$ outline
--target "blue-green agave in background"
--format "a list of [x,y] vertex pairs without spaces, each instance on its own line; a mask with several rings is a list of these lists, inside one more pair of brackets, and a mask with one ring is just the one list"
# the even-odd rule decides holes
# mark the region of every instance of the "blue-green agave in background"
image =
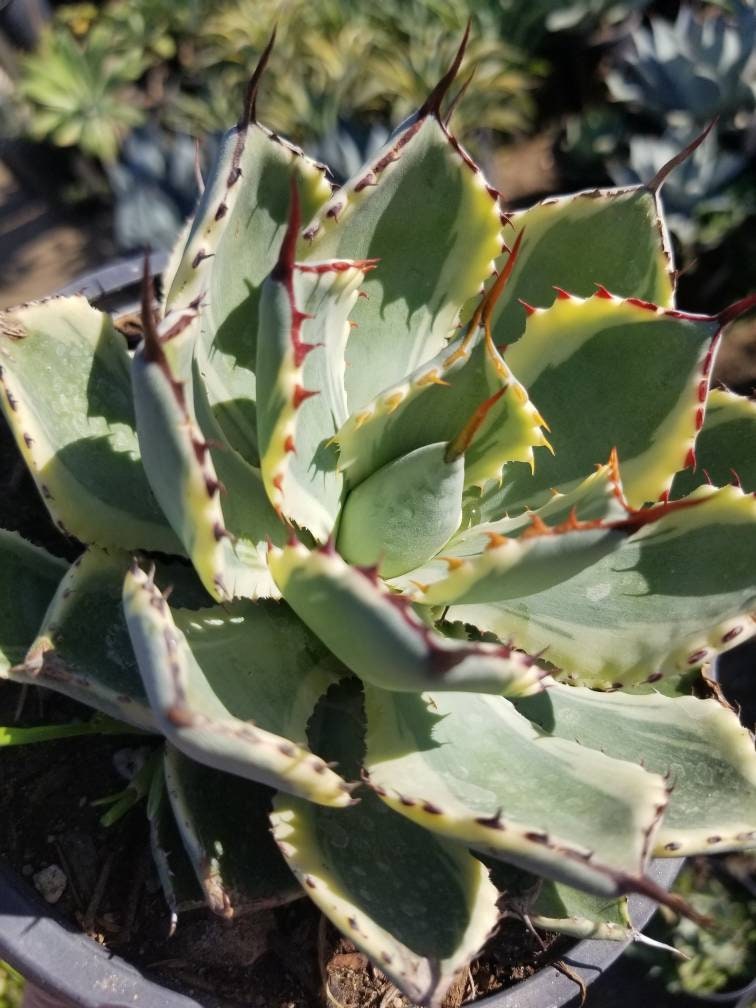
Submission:
[[9,532],[0,533],[0,676],[55,689],[164,740],[153,754],[148,807],[158,867],[172,908],[182,907],[176,824],[207,904],[226,917],[306,895],[417,1004],[438,1005],[455,974],[477,953],[500,919],[488,865],[505,862],[540,878],[518,905],[535,923],[578,935],[632,936],[624,894],[640,891],[679,907],[645,875],[650,857],[749,848],[756,844],[756,759],[750,734],[721,700],[688,695],[708,659],[754,634],[756,411],[752,403],[708,385],[722,326],[755,302],[749,298],[711,318],[678,312],[656,185],[583,193],[552,199],[511,217],[449,129],[443,109],[462,51],[445,77],[371,162],[334,194],[323,169],[256,121],[257,67],[240,124],[227,133],[193,218],[165,273],[159,312],[144,287],[144,342],[132,357],[108,316],[78,297],[56,298],[6,312],[1,321],[2,408],[54,521],[87,547],[72,567]]

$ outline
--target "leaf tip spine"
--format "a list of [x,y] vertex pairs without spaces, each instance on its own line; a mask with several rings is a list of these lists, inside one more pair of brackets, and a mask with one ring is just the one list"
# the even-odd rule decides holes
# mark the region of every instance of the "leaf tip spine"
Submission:
[[684,148],[663,165],[656,174],[646,185],[647,190],[656,195],[673,170],[689,158],[698,147],[702,144],[719,120],[719,116],[715,116],[700,134],[696,137]]
[[721,311],[716,317],[720,327],[724,327],[745,313],[756,307],[756,293],[752,293],[733,303]]
[[462,39],[455,56],[449,68],[436,85],[417,113],[417,118],[422,119],[429,115],[434,115],[441,123],[441,116],[440,107],[443,101],[459,71],[469,39],[472,18],[468,19]]
[[244,128],[248,125],[257,122],[257,112],[256,107],[259,85],[269,60],[276,39],[277,27],[275,24],[268,41],[260,57],[247,86],[244,99],[243,114],[239,124],[240,128]]

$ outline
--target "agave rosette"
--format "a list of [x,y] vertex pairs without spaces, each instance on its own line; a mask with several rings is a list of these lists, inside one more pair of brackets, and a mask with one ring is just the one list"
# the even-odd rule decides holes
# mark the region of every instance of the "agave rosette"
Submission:
[[[674,307],[674,280],[656,186],[574,194],[506,217],[497,193],[453,137],[441,109],[461,59],[461,50],[446,77],[371,163],[334,194],[321,167],[258,123],[255,97],[264,57],[251,82],[243,119],[226,135],[198,208],[165,273],[159,312],[144,286],[144,341],[132,356],[109,318],[80,297],[56,298],[5,313],[0,338],[4,413],[55,522],[87,547],[72,567],[3,532],[1,676],[52,688],[166,740],[148,806],[160,875],[174,909],[198,897],[180,889],[176,826],[207,904],[227,916],[307,895],[416,1003],[433,1005],[497,924],[499,894],[486,864],[505,862],[542,879],[521,906],[534,919],[572,934],[628,937],[625,894],[639,891],[677,907],[645,874],[650,857],[747,848],[756,843],[756,764],[751,736],[722,701],[686,695],[707,660],[754,634],[753,404],[708,386],[720,332],[752,299],[710,317],[685,314]],[[709,485],[732,467],[744,482]]]

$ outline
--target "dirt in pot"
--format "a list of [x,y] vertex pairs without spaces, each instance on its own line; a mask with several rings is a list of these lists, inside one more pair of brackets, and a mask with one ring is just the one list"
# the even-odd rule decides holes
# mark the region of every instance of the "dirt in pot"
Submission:
[[[361,953],[333,929],[306,898],[280,908],[227,922],[203,910],[181,914],[175,934],[170,937],[170,919],[151,859],[147,821],[141,804],[109,828],[100,824],[103,809],[91,802],[124,789],[125,781],[116,768],[128,762],[140,744],[139,737],[86,737],[2,750],[0,781],[0,855],[64,915],[72,919],[91,937],[144,969],[163,983],[199,997],[206,992],[233,1004],[271,1008],[321,1008],[326,1003],[351,1008],[405,1008],[409,1003]],[[446,1008],[484,996],[532,974],[549,954],[519,922],[506,919],[495,937],[449,992]],[[31,688],[25,700],[23,723],[54,723],[88,715],[86,709],[49,691]],[[18,706],[21,687],[5,683],[0,690],[0,725],[12,722]]]

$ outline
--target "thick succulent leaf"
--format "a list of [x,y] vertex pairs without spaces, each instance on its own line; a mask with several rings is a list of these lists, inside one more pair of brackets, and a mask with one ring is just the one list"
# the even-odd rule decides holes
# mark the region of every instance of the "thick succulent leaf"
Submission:
[[347,784],[320,759],[303,748],[306,722],[318,698],[343,670],[286,607],[271,602],[254,604],[246,601],[221,607],[173,613],[150,577],[137,567],[128,574],[124,585],[124,604],[129,632],[154,717],[163,733],[184,754],[211,767],[303,796],[318,803],[342,806],[350,802]]
[[627,897],[609,898],[586,892],[549,880],[543,880],[526,912],[531,923],[534,927],[581,939],[624,941],[638,936],[629,917]]
[[[534,512],[526,512],[514,517],[506,517],[495,522],[475,523],[474,504],[468,511],[466,521],[473,523],[455,534],[445,546],[442,554],[404,575],[390,579],[390,584],[409,593],[421,586],[429,587],[466,563],[474,561],[486,551],[512,538],[526,540],[546,525],[564,530],[595,527],[600,524],[626,519],[627,513],[614,455],[609,463],[600,467],[575,488],[565,493],[555,493],[547,503]],[[421,594],[416,601],[423,602],[427,595]]]
[[[435,835],[391,811],[376,795],[364,794],[357,805],[344,812],[321,808],[284,795],[276,796],[272,820],[275,840],[308,896],[333,923],[386,974],[415,1005],[439,1006],[453,977],[476,954],[497,923],[496,891],[484,866],[460,846]],[[362,722],[329,696],[332,707],[323,720],[323,744],[329,744],[328,755],[358,773],[362,746]]]
[[307,626],[342,662],[363,679],[387,689],[414,692],[427,688],[446,690],[472,690],[513,695],[527,695],[540,689],[541,671],[531,658],[504,645],[463,642],[446,638],[423,622],[406,599],[392,593],[385,587],[373,569],[367,570],[347,564],[331,546],[310,552],[302,543],[271,552],[270,565],[282,595]]
[[508,352],[505,358],[549,426],[553,455],[543,450],[536,454],[535,473],[520,462],[505,466],[502,486],[485,491],[479,508],[485,521],[526,506],[536,507],[548,497],[551,487],[563,490],[575,485],[598,463],[606,459],[614,447],[618,452],[626,495],[631,504],[638,507],[669,490],[674,473],[689,462],[698,428],[703,421],[703,408],[719,323],[715,318],[684,316],[654,307],[599,294],[586,300],[574,297],[559,298],[550,309],[535,311],[528,319],[525,335]]
[[262,477],[271,502],[286,518],[325,540],[334,528],[342,496],[343,477],[337,468],[337,452],[333,444],[334,434],[347,415],[344,381],[345,363],[344,352],[350,327],[349,316],[364,278],[364,264],[337,262],[316,263],[304,269],[295,265],[285,254],[293,255],[296,229],[287,238],[278,266],[264,285],[260,304],[260,334],[257,359],[258,391],[258,430]]
[[90,548],[74,562],[59,585],[23,663],[11,671],[15,680],[50,688],[109,715],[146,730],[157,730],[133,654],[121,604],[123,580],[131,562],[129,554],[119,552],[109,553],[97,548]]
[[552,735],[567,739],[578,739],[582,745],[602,751],[615,758],[643,764],[647,770],[664,776],[671,790],[668,805],[652,851],[659,856],[675,856],[743,849],[756,846],[756,755],[751,734],[739,722],[736,714],[713,699],[702,700],[692,696],[672,698],[658,694],[643,695],[605,694],[553,682],[541,696],[516,703],[520,712]]
[[29,543],[16,533],[0,529],[0,678],[6,678],[9,668],[22,660],[41,623],[50,601],[68,566],[66,562]]
[[83,297],[76,296],[27,305],[0,316],[0,377],[4,391],[0,401],[20,450],[54,520],[64,531],[85,542],[125,549],[145,549],[179,554],[181,547],[156,502],[142,468],[136,434],[129,373],[129,357],[123,337],[114,330],[108,316],[91,308]]
[[147,339],[133,359],[133,381],[137,423],[145,470],[159,502],[209,592],[217,599],[268,596],[276,593],[266,563],[266,541],[284,542],[284,529],[265,493],[260,471],[248,463],[229,446],[216,422],[192,360],[200,323],[197,307],[166,315],[159,333],[148,330]]
[[691,668],[746,639],[756,631],[756,623],[750,615],[756,607],[756,590],[753,574],[756,545],[756,501],[738,489],[701,487],[681,505],[659,505],[655,511],[637,513],[611,527],[570,531],[542,530],[541,534],[500,543],[455,568],[422,595],[428,605],[450,605],[448,616],[510,640],[532,653],[548,647],[548,660],[579,684],[605,689],[644,681]]
[[185,222],[178,234],[164,264],[160,277],[160,317],[170,310],[168,302],[172,286],[179,268],[183,263],[186,244],[193,225],[193,218],[189,217]]
[[166,902],[171,913],[171,930],[174,931],[179,912],[205,907],[205,897],[192,863],[187,853],[167,794],[164,769],[161,765],[161,771],[153,776],[148,796],[146,810],[150,828],[150,842],[153,859]]
[[244,913],[277,906],[302,896],[300,887],[292,876],[270,834],[269,817],[273,792],[263,785],[206,767],[186,757],[177,749],[168,744],[165,751],[164,766],[167,792],[184,847],[190,859],[208,906],[215,913],[230,918]]
[[589,938],[600,940],[628,940],[636,935],[630,918],[627,897],[623,896],[615,898],[588,893],[549,879],[540,878],[500,861],[484,858],[484,863],[489,867],[491,878],[503,897],[501,902],[508,916],[521,917],[534,927],[582,939]]
[[550,737],[501,697],[456,693],[397,694],[365,687],[368,729],[366,765],[371,785],[389,806],[426,828],[461,841],[489,855],[560,882],[609,896],[646,887],[643,874],[660,816],[668,799],[663,780],[635,765],[608,757],[570,740]]
[[349,493],[340,516],[337,546],[348,563],[360,565],[376,565],[381,577],[398,576],[433,557],[442,549],[459,527],[461,522],[465,461],[462,455],[450,456],[450,446],[443,442],[422,447],[394,460],[372,474]]
[[695,447],[696,469],[690,468],[677,474],[672,485],[671,498],[676,499],[687,495],[696,487],[710,481],[719,486],[732,482],[739,482],[745,491],[756,492],[756,404],[753,400],[722,389],[712,389],[708,398],[704,423],[698,435]]
[[498,476],[505,461],[518,461],[533,465],[533,447],[546,444],[539,425],[541,419],[523,387],[510,371],[482,325],[471,325],[469,329],[419,368],[384,390],[363,408],[352,414],[335,436],[340,446],[339,466],[344,469],[350,486],[356,485],[385,464],[422,446],[455,439],[482,404],[496,395],[465,453],[465,485],[476,485]]
[[[39,619],[35,638],[23,661],[8,673],[16,681],[47,687],[134,726],[148,730],[157,730],[130,643],[122,605],[123,580],[132,562],[130,554],[91,547],[70,567],[60,583],[43,619]],[[173,603],[190,609],[206,606],[211,602],[190,567],[180,562],[169,563],[161,561],[158,566],[161,582],[171,586]]]
[[674,306],[674,273],[658,196],[643,186],[623,189],[593,190],[547,199],[524,211],[513,214],[510,219],[514,231],[525,231],[521,252],[508,286],[494,311],[493,333],[497,346],[515,343],[525,330],[525,316],[518,304],[519,298],[533,306],[550,306],[556,298],[555,286],[583,297],[591,296],[598,284],[623,297],[635,297],[666,307]]
[[167,308],[184,308],[199,296],[202,301],[201,336],[197,351],[212,410],[230,444],[250,463],[259,464],[255,411],[256,387],[255,369],[261,285],[275,264],[286,223],[292,174],[297,178],[304,212],[311,215],[332,193],[323,168],[254,121],[229,131],[222,139],[216,162],[210,173],[181,260],[172,278],[166,300]]
[[311,242],[310,259],[380,259],[379,267],[365,280],[365,297],[355,307],[354,320],[357,324],[347,346],[346,390],[350,413],[360,411],[376,396],[438,353],[455,327],[462,304],[476,294],[493,267],[493,260],[501,251],[501,221],[497,195],[433,114],[420,114],[399,128],[378,155],[331,199],[303,233]]

